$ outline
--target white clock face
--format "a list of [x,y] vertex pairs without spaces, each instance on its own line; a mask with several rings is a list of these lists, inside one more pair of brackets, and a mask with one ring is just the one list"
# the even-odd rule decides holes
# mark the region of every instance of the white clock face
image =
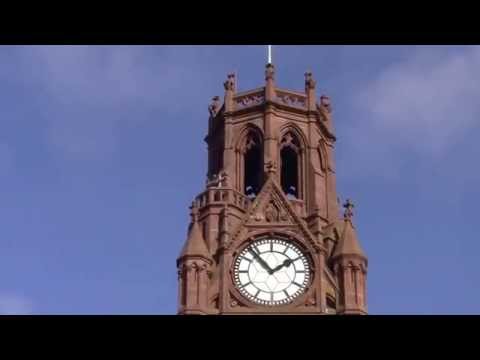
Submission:
[[288,303],[303,293],[309,284],[311,275],[310,264],[306,256],[300,249],[300,248],[291,242],[279,239],[262,239],[254,242],[249,245],[237,256],[234,266],[234,277],[235,285],[242,294],[251,301],[263,305],[283,305]]

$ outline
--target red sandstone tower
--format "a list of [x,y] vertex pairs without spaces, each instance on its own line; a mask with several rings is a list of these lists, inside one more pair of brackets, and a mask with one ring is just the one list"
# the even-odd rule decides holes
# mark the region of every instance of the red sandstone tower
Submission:
[[205,139],[208,146],[208,169],[206,189],[194,199],[191,208],[191,221],[186,242],[177,261],[179,285],[178,314],[367,314],[366,287],[367,259],[360,246],[352,220],[353,204],[347,200],[343,217],[340,213],[336,188],[334,157],[335,136],[333,129],[331,104],[328,96],[321,96],[318,103],[315,90],[316,84],[311,73],[305,73],[305,93],[278,88],[275,83],[275,68],[268,63],[265,74],[265,86],[240,93],[236,91],[235,76],[231,73],[224,84],[225,92],[223,105],[218,97],[214,97],[209,108],[208,134]]

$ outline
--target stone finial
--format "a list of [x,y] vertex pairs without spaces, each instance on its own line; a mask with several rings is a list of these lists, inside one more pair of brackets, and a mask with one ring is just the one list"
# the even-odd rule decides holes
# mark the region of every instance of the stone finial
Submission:
[[347,199],[343,207],[345,208],[344,219],[342,226],[339,226],[340,236],[332,254],[332,260],[339,258],[343,258],[351,256],[356,256],[362,258],[366,261],[367,259],[361,247],[357,236],[356,231],[352,223],[353,211],[354,205],[350,199]]
[[305,88],[306,90],[310,89],[314,89],[316,85],[316,81],[313,79],[313,75],[312,72],[308,71],[305,74]]
[[351,219],[353,216],[353,211],[354,205],[349,198],[348,198],[343,206],[345,208],[344,217],[346,219]]
[[273,64],[267,64],[266,66],[265,77],[267,81],[270,80],[274,80],[275,74],[275,68]]
[[233,73],[231,73],[227,75],[227,79],[224,83],[224,87],[226,91],[235,91],[235,74]]
[[215,117],[217,114],[219,110],[220,106],[220,100],[219,96],[214,96],[209,106],[208,105],[208,110],[211,118]]

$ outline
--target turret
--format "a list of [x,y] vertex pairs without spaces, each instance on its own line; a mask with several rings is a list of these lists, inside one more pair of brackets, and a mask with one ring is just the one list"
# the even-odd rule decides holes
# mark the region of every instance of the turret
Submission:
[[333,264],[333,268],[338,280],[339,292],[338,303],[337,305],[339,314],[366,314],[366,287],[367,259],[362,249],[358,240],[355,228],[352,222],[353,212],[354,205],[348,199],[344,205],[345,209],[343,224],[340,237],[332,255],[331,260]]
[[207,313],[208,297],[208,287],[210,272],[210,267],[213,262],[212,258],[208,250],[198,222],[198,209],[195,201],[191,207],[191,221],[186,242],[177,261],[177,265],[180,285],[179,290],[180,305],[179,314],[203,314]]

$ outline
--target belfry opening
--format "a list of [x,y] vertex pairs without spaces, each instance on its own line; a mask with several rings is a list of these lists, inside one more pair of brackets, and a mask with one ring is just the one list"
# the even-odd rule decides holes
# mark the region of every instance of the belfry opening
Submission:
[[262,173],[262,159],[263,161],[261,141],[259,137],[252,133],[247,137],[247,141],[245,146],[244,163],[244,193],[249,197],[256,197],[256,196],[260,190],[261,185]]
[[281,168],[281,185],[283,190],[287,197],[296,199],[300,197],[299,188],[300,181],[299,176],[300,171],[299,150],[299,143],[297,138],[290,133],[287,133],[282,139],[280,152]]

